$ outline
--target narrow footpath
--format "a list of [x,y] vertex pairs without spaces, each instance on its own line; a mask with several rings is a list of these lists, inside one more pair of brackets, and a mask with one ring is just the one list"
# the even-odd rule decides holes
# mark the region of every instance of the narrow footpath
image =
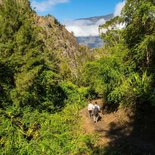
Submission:
[[[106,147],[113,148],[117,148],[117,150],[120,150],[126,154],[130,154],[131,152],[134,154],[140,154],[138,153],[145,154],[154,155],[155,153],[155,148],[154,141],[149,140],[147,141],[148,135],[147,137],[143,137],[143,135],[139,134],[139,131],[134,132],[135,128],[135,124],[134,126],[135,120],[135,114],[132,109],[128,108],[129,109],[118,109],[117,111],[109,113],[100,113],[101,119],[96,123],[94,123],[93,118],[90,118],[86,107],[80,111],[80,116],[82,120],[82,124],[83,132],[87,134],[96,134],[99,138],[97,146],[102,148]],[[93,103],[98,102],[98,104],[102,107],[105,103],[100,99],[96,100],[92,100]]]

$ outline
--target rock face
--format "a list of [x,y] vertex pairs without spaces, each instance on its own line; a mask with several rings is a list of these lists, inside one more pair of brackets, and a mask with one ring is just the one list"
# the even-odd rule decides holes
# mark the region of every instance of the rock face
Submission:
[[52,50],[57,49],[61,47],[63,50],[63,52],[70,51],[68,52],[75,51],[78,47],[78,43],[77,45],[76,39],[73,35],[66,30],[64,26],[59,23],[53,16],[45,16],[47,17],[36,16],[36,24],[42,28],[42,36],[47,46]]
[[66,79],[66,75],[71,76],[76,78],[78,75],[79,60],[81,56],[82,55],[86,52],[88,53],[89,52],[88,49],[86,50],[85,49],[81,50],[81,48],[77,42],[76,38],[74,37],[72,33],[68,32],[65,27],[58,22],[53,16],[47,16],[43,17],[41,16],[35,15],[36,23],[41,29],[40,34],[40,36],[48,49],[51,52],[57,57],[60,70],[60,73],[62,70],[62,76],[65,76]]

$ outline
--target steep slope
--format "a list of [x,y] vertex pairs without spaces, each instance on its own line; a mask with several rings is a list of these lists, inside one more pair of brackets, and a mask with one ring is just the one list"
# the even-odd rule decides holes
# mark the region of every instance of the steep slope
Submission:
[[40,34],[40,36],[48,49],[56,56],[58,62],[58,66],[60,70],[61,76],[64,78],[72,78],[70,77],[77,78],[78,76],[78,67],[82,65],[80,60],[82,55],[83,59],[89,59],[91,56],[90,52],[89,54],[89,49],[87,48],[80,47],[72,33],[68,32],[64,26],[62,25],[52,16],[40,17],[42,16],[35,15],[36,23],[41,29]]
[[75,37],[65,29],[65,27],[60,24],[54,17],[50,16],[43,17],[39,16],[36,15],[36,24],[42,28],[41,33],[40,31],[40,36],[44,42],[47,48],[53,53],[54,53],[60,62],[59,66],[61,69],[64,63],[65,68],[62,68],[63,69],[67,69],[75,75],[76,73],[76,69],[77,65],[76,62],[76,57],[78,54],[78,50],[79,46],[76,41]]

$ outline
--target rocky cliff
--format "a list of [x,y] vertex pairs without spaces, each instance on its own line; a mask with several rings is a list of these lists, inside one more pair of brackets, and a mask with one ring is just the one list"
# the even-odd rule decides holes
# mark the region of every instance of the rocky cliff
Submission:
[[48,49],[49,50],[57,57],[60,70],[61,73],[64,78],[75,77],[75,79],[78,75],[79,70],[79,66],[81,66],[82,65],[80,60],[82,55],[82,59],[90,59],[88,58],[92,56],[89,53],[89,49],[87,48],[81,48],[77,42],[76,38],[74,37],[72,33],[68,32],[65,27],[66,26],[61,25],[53,16],[47,16],[43,17],[41,16],[35,15],[36,23],[41,29],[39,34],[45,44]]

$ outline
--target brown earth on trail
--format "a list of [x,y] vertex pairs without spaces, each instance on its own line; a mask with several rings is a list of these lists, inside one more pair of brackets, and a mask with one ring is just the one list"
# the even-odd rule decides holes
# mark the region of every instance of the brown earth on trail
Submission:
[[[125,108],[127,109],[121,108],[117,109],[117,111],[112,111],[114,112],[108,113],[100,112],[101,119],[96,123],[94,123],[93,118],[90,118],[86,107],[80,111],[80,115],[82,120],[82,124],[83,132],[86,134],[94,134],[98,136],[99,138],[98,142],[95,147],[94,149],[102,151],[101,152],[97,154],[101,155],[103,154],[101,153],[104,148],[107,148],[117,150],[120,154],[127,155],[136,155],[155,155],[155,109],[149,109],[147,112],[146,108],[140,110],[142,111],[140,112],[134,108]],[[92,100],[93,103],[97,102],[100,107],[105,107],[104,102],[100,99],[96,100]]]

